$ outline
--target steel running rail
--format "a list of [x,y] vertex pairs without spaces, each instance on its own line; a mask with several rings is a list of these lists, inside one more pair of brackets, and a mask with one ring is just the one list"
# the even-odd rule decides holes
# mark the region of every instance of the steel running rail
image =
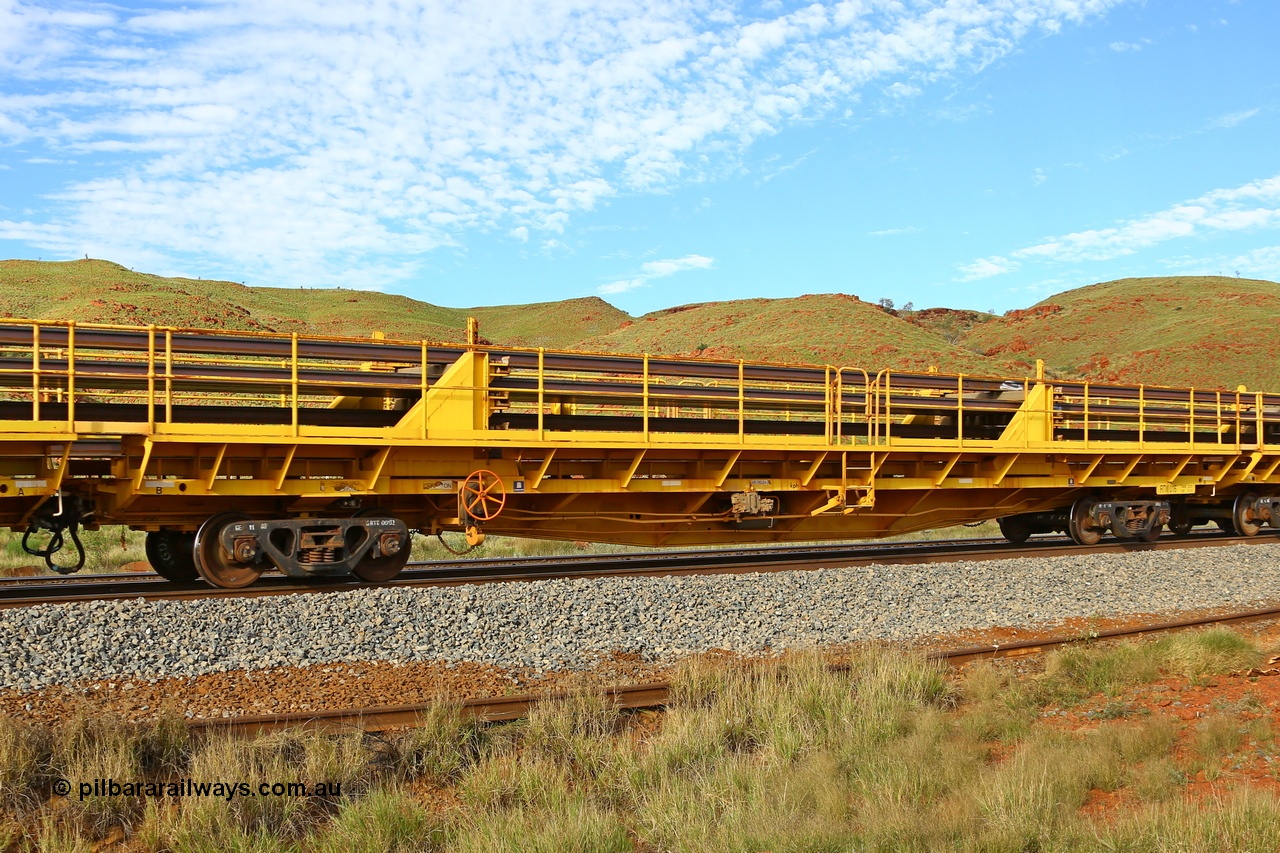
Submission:
[[[416,727],[437,703],[426,703],[217,718],[200,718],[187,721],[189,728],[196,731],[241,736],[253,736],[286,729],[338,733],[354,730],[379,731]],[[983,659],[996,659],[1041,654],[1069,645],[1107,640],[1134,639],[1144,636],[1221,625],[1232,625],[1280,618],[1280,606],[1213,616],[1200,616],[1087,633],[1046,637],[1012,643],[929,651],[926,658],[957,666]],[[525,717],[537,705],[574,697],[573,691],[476,698],[461,703],[461,712],[468,717],[489,722],[505,722]],[[622,711],[664,707],[669,703],[671,686],[668,681],[605,688],[598,692],[604,702]]]
[[95,580],[50,579],[48,583],[13,578],[0,585],[0,609],[41,604],[123,599],[176,600],[337,592],[391,586],[413,588],[560,579],[774,572],[876,565],[928,564],[972,560],[993,560],[1280,543],[1280,534],[1268,531],[1252,537],[1230,536],[1205,531],[1183,538],[1165,537],[1155,542],[1111,540],[1092,546],[1079,546],[1064,537],[1037,538],[1020,547],[1000,539],[986,539],[884,544],[875,549],[862,545],[815,546],[669,552],[611,557],[511,558],[482,561],[458,560],[402,575],[387,583],[371,584],[341,578],[321,579],[303,586],[282,576],[267,578],[252,587],[232,591],[197,583],[185,584],[117,576],[94,576]]

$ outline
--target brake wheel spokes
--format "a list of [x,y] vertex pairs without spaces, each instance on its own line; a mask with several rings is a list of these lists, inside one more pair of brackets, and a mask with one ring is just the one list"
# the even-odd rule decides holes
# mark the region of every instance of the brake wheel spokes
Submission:
[[462,501],[465,512],[473,519],[480,522],[489,521],[497,517],[505,506],[506,495],[504,483],[498,475],[491,471],[483,469],[472,473],[463,482],[461,488]]

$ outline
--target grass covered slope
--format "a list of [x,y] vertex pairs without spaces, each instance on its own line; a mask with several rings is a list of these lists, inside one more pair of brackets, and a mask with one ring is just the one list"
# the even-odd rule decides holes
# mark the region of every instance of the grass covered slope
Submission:
[[1280,286],[1273,282],[1219,277],[1128,278],[1067,291],[1003,316],[945,308],[893,312],[842,293],[779,299],[754,299],[684,305],[635,318],[597,297],[519,305],[467,308],[442,307],[401,296],[357,290],[259,288],[230,282],[146,275],[103,260],[51,262],[0,260],[0,316],[94,322],[367,336],[378,330],[395,339],[462,340],[468,315],[477,317],[484,338],[496,344],[565,349],[858,366],[874,373],[883,368],[1023,376],[1042,358],[1052,376],[1127,383],[1280,391],[1280,323]]
[[1021,359],[1000,357],[988,358],[947,341],[931,329],[915,325],[853,296],[838,293],[782,299],[754,299],[686,305],[647,314],[607,334],[582,341],[581,348],[667,355],[702,355],[707,357],[860,366],[873,372],[884,367],[922,370],[934,365],[944,372],[1023,374],[1027,365],[1013,363]]
[[[441,703],[408,732],[326,735],[297,729],[241,740],[211,732],[193,736],[176,706],[148,725],[134,725],[91,709],[49,727],[0,716],[0,850],[346,853],[361,851],[477,853],[720,853],[724,851],[972,851],[976,853],[1134,851],[1273,851],[1280,848],[1280,799],[1276,793],[1275,691],[1268,679],[1230,678],[1275,651],[1220,629],[1138,643],[1080,646],[1047,656],[1043,673],[979,663],[956,675],[920,656],[871,647],[856,650],[833,671],[815,652],[753,662],[707,658],[684,661],[672,675],[672,699],[663,712],[624,712],[592,693],[538,704],[522,722],[492,725],[463,717],[456,705]],[[178,796],[91,790],[95,779],[166,786],[190,779],[194,783],[306,783],[302,796]],[[70,796],[53,795],[61,780],[71,783]]]
[[1056,295],[1025,310],[1015,311],[973,327],[962,339],[964,345],[994,358],[1044,359],[1052,372],[1064,376],[1081,376],[1100,381],[1232,389],[1241,384],[1255,390],[1280,391],[1280,367],[1274,355],[1280,350],[1280,285],[1270,281],[1217,277],[1163,277],[1126,279],[1087,286]]
[[144,325],[149,324],[210,328],[362,336],[381,330],[389,337],[438,340],[462,340],[468,315],[479,318],[484,336],[499,343],[568,348],[585,334],[599,334],[617,327],[630,316],[596,297],[537,304],[475,308],[446,308],[396,295],[348,289],[295,289],[247,287],[233,282],[156,276],[134,272],[103,259],[56,262],[0,260],[0,316]]

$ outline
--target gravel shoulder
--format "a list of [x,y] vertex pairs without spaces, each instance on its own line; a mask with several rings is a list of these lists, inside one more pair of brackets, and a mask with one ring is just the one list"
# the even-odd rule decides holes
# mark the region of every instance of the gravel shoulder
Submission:
[[[1258,607],[1280,598],[1280,544],[1200,549],[735,575],[561,580],[449,588],[363,590],[334,594],[169,602],[120,601],[37,606],[0,611],[0,709],[21,713],[40,705],[69,709],[72,698],[142,690],[125,704],[151,711],[166,697],[211,695],[219,701],[199,703],[198,716],[306,709],[313,698],[320,708],[347,696],[353,704],[396,704],[447,695],[490,695],[555,684],[575,672],[587,677],[641,678],[687,656],[717,650],[754,654],[873,641],[922,643],[994,629],[1043,629],[1080,620],[1222,608]],[[273,681],[295,698],[281,708]]]

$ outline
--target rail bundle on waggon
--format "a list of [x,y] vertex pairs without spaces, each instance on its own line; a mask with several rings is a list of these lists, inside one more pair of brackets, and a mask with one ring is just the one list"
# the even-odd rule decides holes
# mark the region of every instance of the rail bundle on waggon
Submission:
[[240,588],[270,569],[296,577],[349,574],[374,582],[396,576],[409,558],[411,532],[460,531],[474,544],[486,534],[660,545],[861,538],[998,519],[1006,537],[1018,543],[1037,532],[1062,531],[1086,545],[1105,534],[1148,540],[1208,523],[1247,536],[1280,523],[1280,393],[1098,384],[1033,377],[1014,379],[817,366],[579,353],[513,347],[47,322],[0,322],[0,523],[25,532],[26,546],[63,572],[83,564],[79,527],[118,523],[147,532],[147,556],[162,576]]

